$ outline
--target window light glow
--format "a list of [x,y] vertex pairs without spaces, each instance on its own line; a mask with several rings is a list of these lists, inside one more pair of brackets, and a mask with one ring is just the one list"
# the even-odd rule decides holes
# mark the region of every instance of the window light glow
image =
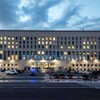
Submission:
[[3,51],[0,51],[0,54],[3,54]]
[[26,40],[26,37],[23,37],[23,40]]
[[53,39],[54,42],[56,40],[54,36]]
[[41,54],[40,50],[39,52],[38,50],[38,54]]

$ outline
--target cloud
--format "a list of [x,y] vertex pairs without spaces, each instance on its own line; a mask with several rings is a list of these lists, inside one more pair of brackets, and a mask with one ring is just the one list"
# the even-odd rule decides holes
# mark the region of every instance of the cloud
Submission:
[[84,29],[83,28],[87,30],[99,30],[100,28],[100,17],[96,18],[98,17],[94,18],[82,17],[77,16],[73,16],[69,21],[68,26],[68,28],[77,29],[82,29],[80,28]]
[[0,23],[3,28],[3,26],[6,27],[9,25],[12,25],[17,22],[17,19],[18,15],[17,17],[16,12],[17,8],[18,10],[17,5],[19,2],[18,0],[0,0]]
[[58,21],[64,16],[65,16],[68,11],[68,9],[70,6],[70,2],[66,2],[69,0],[64,0],[63,2],[59,3],[59,4],[54,6],[50,8],[49,7],[48,14],[49,18],[48,19],[49,22],[53,22]]
[[75,0],[0,0],[0,29],[16,29],[39,30],[59,30],[69,29],[73,30],[82,28],[89,29],[99,29],[100,23],[100,17],[98,16],[91,18],[87,16],[82,16],[82,11],[84,10],[84,6],[81,4],[80,4]]
[[23,15],[19,17],[19,21],[22,22],[27,22],[31,20],[30,16],[26,15]]

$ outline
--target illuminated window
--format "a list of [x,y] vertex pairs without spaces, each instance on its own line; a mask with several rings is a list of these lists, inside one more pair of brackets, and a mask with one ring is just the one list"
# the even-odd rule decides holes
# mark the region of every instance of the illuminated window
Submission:
[[14,45],[12,45],[12,48],[14,48]]
[[51,36],[50,38],[49,36],[49,40],[52,40]]
[[86,46],[83,46],[83,49],[86,49]]
[[0,54],[3,54],[3,51],[0,51]]
[[0,40],[0,44],[3,44],[2,40],[1,42]]
[[27,37],[23,37],[23,40],[27,39],[25,38]]
[[46,41],[46,44],[48,44],[48,41]]
[[64,55],[67,55],[67,52],[64,52]]
[[40,38],[37,39],[40,40]]
[[15,55],[15,59],[18,60],[18,55]]
[[10,60],[10,57],[8,57],[8,60]]
[[52,44],[52,42],[49,42],[49,44]]
[[46,49],[48,49],[48,46],[46,46]]
[[40,41],[38,41],[38,44],[40,44]]
[[40,50],[39,52],[38,50],[38,54],[41,54]]
[[76,47],[72,46],[72,50],[73,49]]
[[10,48],[10,45],[8,45],[8,48]]
[[42,54],[44,54],[44,51],[42,51]]
[[18,48],[18,46],[15,47]]
[[10,37],[8,37],[8,40],[10,40]]
[[11,56],[12,60],[14,60],[14,55]]
[[91,60],[93,60],[93,57],[90,57]]
[[41,39],[44,40],[44,38]]
[[44,42],[41,43],[44,44]]
[[10,42],[7,43],[10,44]]
[[48,40],[48,37],[46,37],[46,40]]
[[4,38],[0,37],[0,41],[1,40]]
[[96,42],[93,43],[96,45]]
[[61,49],[63,49],[63,46],[61,46]]
[[93,44],[93,42],[90,43]]
[[54,42],[56,40],[54,36],[53,39]]
[[12,37],[12,40],[14,40],[14,37]]
[[15,43],[18,44],[18,42]]
[[89,49],[89,46],[87,46],[87,49]]
[[11,43],[14,44],[14,42]]
[[89,53],[88,51],[87,55],[91,54]]
[[6,41],[4,41],[4,44],[6,44]]
[[68,50],[69,49],[72,47],[68,46]]
[[4,37],[4,40],[6,40],[6,37]]
[[83,42],[84,46],[86,43],[87,42]]
[[86,43],[89,44],[89,42]]

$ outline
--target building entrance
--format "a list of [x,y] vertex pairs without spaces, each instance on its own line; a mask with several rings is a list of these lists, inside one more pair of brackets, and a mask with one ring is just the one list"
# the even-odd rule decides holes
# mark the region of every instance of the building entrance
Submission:
[[44,69],[47,68],[54,68],[55,67],[55,63],[49,62],[51,63],[47,62],[48,63],[44,62],[35,62],[33,63],[32,63],[31,67]]

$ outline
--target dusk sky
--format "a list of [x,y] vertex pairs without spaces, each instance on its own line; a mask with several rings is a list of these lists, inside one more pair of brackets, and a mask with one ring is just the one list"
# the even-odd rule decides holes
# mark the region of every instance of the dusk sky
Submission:
[[100,0],[0,0],[0,29],[9,29],[14,30],[12,29],[19,30],[57,30],[79,30],[82,28],[86,29],[87,30],[100,30]]

